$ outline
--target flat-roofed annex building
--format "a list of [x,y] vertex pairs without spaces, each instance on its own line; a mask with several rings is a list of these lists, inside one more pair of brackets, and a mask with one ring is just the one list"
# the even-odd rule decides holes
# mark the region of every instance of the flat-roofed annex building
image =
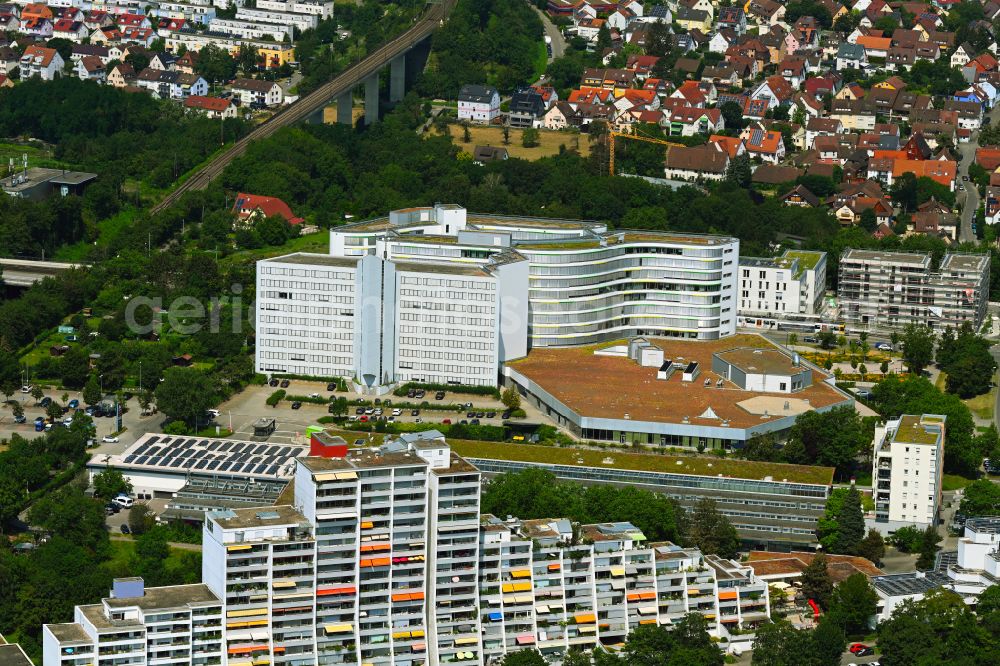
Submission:
[[258,336],[256,364],[258,372],[357,377],[367,389],[400,381],[496,385],[500,364],[523,356],[533,347],[587,345],[627,335],[653,335],[694,339],[715,339],[735,333],[738,240],[728,237],[632,231],[609,232],[605,224],[583,221],[468,214],[461,206],[441,205],[392,211],[388,216],[331,229],[329,255],[299,253],[258,262]]
[[939,332],[947,327],[957,328],[968,321],[976,331],[982,326],[987,309],[990,262],[988,255],[960,254],[945,254],[938,268],[934,270],[930,254],[849,249],[841,255],[839,267],[838,296],[841,318],[851,327],[874,330],[903,328],[909,324],[926,325]]

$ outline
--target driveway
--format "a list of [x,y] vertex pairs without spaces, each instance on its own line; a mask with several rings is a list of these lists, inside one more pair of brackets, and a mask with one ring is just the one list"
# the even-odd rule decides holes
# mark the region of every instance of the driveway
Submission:
[[972,229],[972,222],[979,205],[980,198],[977,186],[970,181],[965,181],[961,179],[968,175],[968,168],[974,161],[976,149],[978,145],[978,131],[973,133],[972,137],[969,142],[959,144],[958,150],[960,155],[958,168],[959,184],[965,186],[965,191],[959,193],[959,198],[962,204],[960,231],[960,241],[965,242],[972,242],[977,239]]

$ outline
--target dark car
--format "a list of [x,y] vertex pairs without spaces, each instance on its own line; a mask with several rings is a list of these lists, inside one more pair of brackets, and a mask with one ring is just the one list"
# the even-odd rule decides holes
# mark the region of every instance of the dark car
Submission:
[[302,404],[300,401],[296,401],[292,402],[291,407],[294,410],[299,410]]
[[269,386],[274,387],[278,386],[279,382],[277,379],[271,379],[269,382]]
[[336,383],[330,382],[332,383],[328,383],[326,389],[331,392],[336,390],[337,386]]
[[113,515],[119,512],[119,507],[113,504],[109,504],[105,506],[105,511],[106,515]]
[[438,391],[435,395],[435,399],[438,400],[442,400],[445,396],[445,392],[443,391]]
[[505,419],[510,419],[512,411],[509,410],[505,411],[501,414],[501,418],[507,420]]
[[416,398],[420,399],[424,398],[426,394],[424,390],[418,390],[415,395]]
[[79,407],[79,400],[75,399],[73,399],[68,402],[67,407],[70,409],[75,409]]
[[465,425],[469,424],[468,423],[468,421],[464,419],[460,421],[460,424]]
[[485,416],[487,418],[495,418],[496,416],[496,412],[492,411],[488,412],[487,412]]
[[25,423],[26,421],[26,417],[22,414],[15,417],[15,423]]
[[480,419],[485,417],[485,412],[478,412],[475,414],[475,418]]
[[355,412],[357,415],[361,415],[365,413],[365,408],[363,407],[358,407]]
[[131,531],[128,525],[123,523],[120,527],[120,529],[121,533],[127,535],[131,533]]
[[472,418],[476,417],[476,413],[471,411],[466,414],[466,415],[468,418]]
[[282,380],[281,379],[280,386],[282,388],[288,388],[290,384],[290,381],[286,379]]
[[414,398],[416,395],[416,390],[412,389],[409,389],[406,395],[407,398]]
[[469,423],[472,425],[478,425],[480,424],[480,420],[477,418],[472,418]]
[[52,402],[52,398],[47,396],[46,396],[41,399],[40,403],[39,403],[41,407],[47,407]]
[[88,416],[94,416],[95,414],[96,408],[93,406],[88,406],[84,409],[84,413]]
[[413,409],[411,412],[411,416],[419,416],[420,412],[420,410],[418,409]]

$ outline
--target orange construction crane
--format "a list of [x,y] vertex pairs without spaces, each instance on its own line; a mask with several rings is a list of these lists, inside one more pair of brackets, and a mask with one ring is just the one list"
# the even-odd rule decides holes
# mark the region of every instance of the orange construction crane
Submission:
[[650,143],[660,144],[669,147],[675,146],[684,148],[684,144],[667,141],[662,139],[644,136],[636,134],[614,131],[608,131],[609,151],[609,176],[615,175],[615,141],[616,137],[638,140]]

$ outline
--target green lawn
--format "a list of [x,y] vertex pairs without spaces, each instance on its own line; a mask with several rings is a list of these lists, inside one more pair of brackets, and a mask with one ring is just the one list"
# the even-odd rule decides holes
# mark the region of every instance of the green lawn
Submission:
[[[98,223],[99,235],[98,244],[108,244],[129,228],[137,213],[136,209],[129,207],[120,211],[115,215]],[[86,260],[88,249],[93,246],[83,241],[70,245],[66,245],[59,248],[53,257],[53,261],[74,262],[80,262]]]
[[[129,570],[130,562],[135,552],[135,542],[129,538],[122,538],[118,537],[111,539],[110,544],[111,558],[102,565],[112,572],[126,572]],[[180,558],[186,551],[176,548],[170,548],[170,554],[165,561],[165,565],[179,565]]]
[[548,61],[548,55],[546,46],[544,42],[539,43],[533,62],[534,71],[532,80],[537,81],[546,69]]
[[942,481],[942,490],[947,491],[952,491],[964,488],[974,481],[954,474],[944,474]]
[[993,417],[997,388],[995,387],[987,393],[963,401],[969,408],[972,413],[978,418],[985,420],[991,420]]
[[224,260],[237,262],[252,261],[298,252],[317,253],[327,254],[329,246],[329,235],[324,229],[319,232],[292,239],[281,246],[239,251],[234,253]]

